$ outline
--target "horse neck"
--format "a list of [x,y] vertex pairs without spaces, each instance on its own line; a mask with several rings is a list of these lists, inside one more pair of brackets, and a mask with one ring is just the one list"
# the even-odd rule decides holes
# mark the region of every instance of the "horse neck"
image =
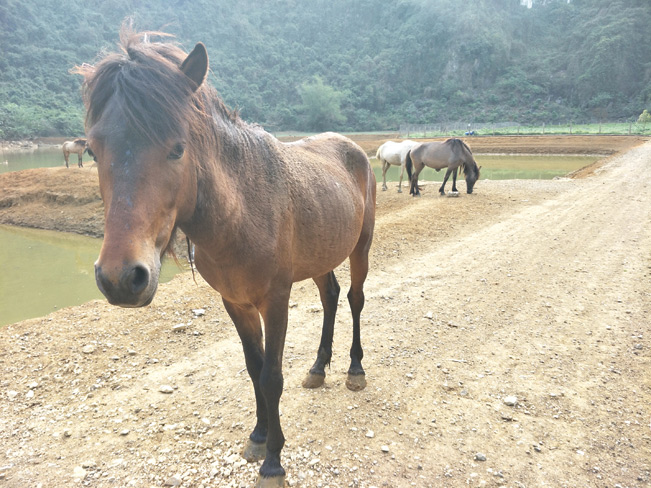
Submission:
[[212,117],[212,125],[206,128],[210,132],[201,139],[197,138],[195,142],[195,154],[197,195],[195,211],[189,222],[180,225],[181,229],[198,245],[204,240],[214,241],[216,235],[235,235],[237,227],[243,222],[242,210],[246,205],[247,195],[259,185],[255,181],[256,168],[252,165],[258,164],[261,158],[255,156],[262,152],[268,142],[264,132],[250,127],[238,119],[231,120],[218,114]]

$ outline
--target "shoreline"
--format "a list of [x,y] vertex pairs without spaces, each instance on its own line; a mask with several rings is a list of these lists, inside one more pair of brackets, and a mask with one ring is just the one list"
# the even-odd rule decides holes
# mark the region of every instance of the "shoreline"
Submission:
[[28,151],[40,148],[41,147],[54,147],[61,146],[66,140],[70,140],[72,137],[37,137],[32,139],[10,140],[0,140],[0,151],[4,152],[7,151]]

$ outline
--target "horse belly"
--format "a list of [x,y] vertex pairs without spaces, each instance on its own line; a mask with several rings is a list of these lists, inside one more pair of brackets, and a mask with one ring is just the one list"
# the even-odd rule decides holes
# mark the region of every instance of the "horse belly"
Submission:
[[402,163],[401,155],[399,154],[390,154],[386,159],[387,162],[391,165],[400,166]]
[[312,211],[306,210],[302,219],[296,223],[293,258],[293,274],[295,282],[325,274],[337,267],[351,254],[360,238],[363,222],[363,203],[360,197],[340,200],[334,207],[340,210],[336,212],[328,212],[328,206],[320,211]]

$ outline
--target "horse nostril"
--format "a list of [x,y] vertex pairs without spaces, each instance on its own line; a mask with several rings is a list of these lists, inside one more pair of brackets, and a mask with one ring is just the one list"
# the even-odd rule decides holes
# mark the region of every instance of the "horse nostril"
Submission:
[[149,284],[150,278],[150,274],[149,269],[142,265],[136,265],[131,269],[129,273],[127,282],[131,292],[136,295],[142,292]]

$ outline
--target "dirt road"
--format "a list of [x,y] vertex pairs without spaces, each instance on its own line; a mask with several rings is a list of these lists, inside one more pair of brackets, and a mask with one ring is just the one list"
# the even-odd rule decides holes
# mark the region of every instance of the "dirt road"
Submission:
[[[439,198],[435,186],[426,186],[419,200],[394,191],[378,192],[378,215],[362,330],[368,386],[363,392],[352,393],[344,387],[351,333],[345,263],[337,273],[342,289],[332,364],[324,389],[304,390],[299,386],[316,353],[321,319],[317,288],[310,282],[298,283],[293,290],[284,365],[285,381],[281,419],[287,441],[282,458],[289,486],[326,487],[552,486],[643,487],[651,483],[651,360],[649,318],[651,302],[651,142],[609,159],[587,178],[546,181],[478,181],[473,195]],[[251,486],[260,465],[245,463],[238,455],[255,420],[253,394],[244,366],[240,343],[216,293],[186,272],[162,287],[150,308],[134,310],[117,309],[100,300],[6,327],[0,335],[0,484],[10,487],[99,486]]]

